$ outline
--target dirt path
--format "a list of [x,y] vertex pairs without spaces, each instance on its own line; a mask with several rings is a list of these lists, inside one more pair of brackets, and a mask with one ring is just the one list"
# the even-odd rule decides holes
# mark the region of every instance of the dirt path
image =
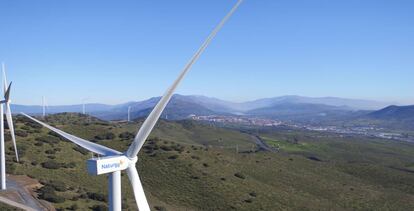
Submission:
[[37,199],[34,195],[33,189],[41,185],[37,181],[26,176],[20,175],[19,176],[13,175],[8,175],[7,180],[7,191],[0,191],[0,201],[7,204],[26,210],[56,210],[48,203]]

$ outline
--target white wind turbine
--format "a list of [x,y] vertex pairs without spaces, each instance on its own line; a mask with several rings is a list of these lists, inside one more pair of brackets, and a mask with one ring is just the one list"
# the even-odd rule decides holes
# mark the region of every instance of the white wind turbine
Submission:
[[3,191],[4,190],[6,189],[6,171],[5,166],[6,168],[5,155],[5,149],[4,126],[4,107],[5,105],[5,109],[6,117],[12,140],[15,152],[17,163],[19,160],[16,144],[16,141],[14,132],[14,128],[12,119],[12,115],[10,107],[10,89],[12,84],[11,82],[8,86],[5,71],[5,64],[3,63],[2,62],[3,81],[4,95],[4,99],[0,101],[0,178],[0,184],[1,182],[0,187]]
[[42,99],[42,114],[43,118],[45,118],[47,109],[49,108],[48,104],[47,104],[45,96],[43,96]]
[[134,194],[137,205],[140,211],[149,211],[150,209],[136,168],[137,156],[164,109],[170,100],[175,90],[186,74],[197,60],[224,24],[231,16],[241,4],[242,0],[239,0],[229,13],[225,17],[212,32],[182,71],[157,104],[146,119],[139,130],[128,150],[123,153],[107,147],[88,141],[62,131],[46,124],[36,119],[25,114],[22,114],[76,144],[92,152],[104,156],[99,158],[92,158],[87,161],[88,172],[93,175],[109,174],[109,201],[109,206],[110,210],[121,210],[121,171],[126,170],[133,189]]
[[130,122],[130,116],[131,106],[128,106],[128,109],[127,113],[128,111],[127,118],[127,122]]

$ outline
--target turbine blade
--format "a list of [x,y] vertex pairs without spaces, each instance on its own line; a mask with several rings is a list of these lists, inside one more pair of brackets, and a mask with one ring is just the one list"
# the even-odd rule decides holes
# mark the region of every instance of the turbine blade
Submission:
[[7,122],[11,135],[14,148],[17,162],[19,162],[19,158],[16,144],[16,140],[14,131],[14,127],[13,123],[11,110],[10,107],[10,103],[7,102],[6,105],[6,116]]
[[6,64],[2,63],[2,67],[3,79],[3,88],[4,90],[3,91],[5,95],[7,88],[7,80],[5,70],[5,65]]
[[8,102],[9,101],[10,93],[12,83],[12,81],[6,89],[4,96],[6,102]]
[[92,142],[83,139],[67,133],[60,130],[38,120],[24,113],[21,113],[21,114],[34,121],[49,129],[63,137],[68,140],[90,151],[98,154],[107,156],[114,155],[118,155],[123,154],[120,152],[112,149]]
[[140,211],[150,211],[150,208],[145,195],[138,173],[134,163],[133,167],[132,165],[127,169],[127,173],[132,186],[135,198],[136,203],[139,210]]
[[236,4],[231,10],[224,18],[216,27],[211,33],[202,45],[194,55],[185,67],[171,86],[166,92],[144,122],[137,134],[133,142],[126,153],[129,158],[132,158],[136,156],[142,147],[145,141],[154,127],[160,116],[163,111],[170,100],[175,90],[186,74],[201,55],[225,23],[232,15],[236,11],[240,4],[241,4],[242,0],[239,0]]

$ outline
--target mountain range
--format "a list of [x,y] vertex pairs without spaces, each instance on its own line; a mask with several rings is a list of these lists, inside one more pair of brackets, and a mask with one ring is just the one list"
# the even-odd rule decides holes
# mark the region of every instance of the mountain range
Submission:
[[[179,119],[184,119],[191,115],[239,115],[260,116],[270,118],[292,119],[319,118],[349,114],[361,110],[376,110],[390,105],[390,103],[365,100],[348,99],[332,97],[327,97],[317,98],[297,96],[293,95],[261,99],[240,103],[227,101],[215,98],[197,95],[181,95],[175,94],[161,117],[174,120]],[[139,118],[147,115],[155,105],[159,101],[160,97],[155,97],[141,101],[131,102],[115,105],[97,104],[97,103],[85,105],[87,113],[102,119],[109,120],[119,120],[126,119],[128,107],[131,107],[131,118]],[[52,106],[47,107],[47,113],[78,112],[82,112],[82,104],[76,105]],[[14,104],[11,109],[16,113],[23,112],[31,114],[42,114],[42,106],[36,105],[20,105]]]

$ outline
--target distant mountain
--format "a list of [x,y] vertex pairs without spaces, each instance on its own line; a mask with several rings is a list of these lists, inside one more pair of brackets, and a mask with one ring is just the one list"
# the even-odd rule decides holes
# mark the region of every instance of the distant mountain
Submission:
[[392,105],[377,111],[368,114],[367,116],[370,118],[382,120],[389,120],[408,121],[413,121],[414,123],[414,105],[408,106],[398,106]]
[[[349,111],[382,107],[385,103],[372,101],[348,99],[328,97],[322,98],[316,98],[297,96],[286,96],[271,98],[261,99],[253,101],[238,103],[197,95],[192,95],[186,96],[177,94],[173,96],[162,117],[172,119],[186,119],[190,114],[199,115],[211,115],[215,114],[226,115],[258,115],[266,117],[294,118],[299,117],[303,119],[308,118],[338,115],[343,115]],[[131,102],[116,105],[94,104],[85,104],[86,112],[99,118],[107,120],[115,120],[126,119],[128,107],[131,107],[131,118],[136,118],[146,116],[155,105],[159,101],[160,97],[154,97],[143,101]],[[77,105],[51,106],[47,108],[47,113],[78,112],[82,112],[82,104]],[[33,114],[42,114],[42,106],[11,105],[14,113],[23,112]]]
[[366,100],[352,99],[339,98],[333,97],[316,97],[318,98],[311,97],[307,97],[292,95],[288,95],[284,96],[272,98],[266,98],[248,102],[242,103],[240,109],[245,110],[251,110],[265,107],[269,107],[280,104],[318,104],[339,107],[347,107],[351,110],[375,110],[386,107],[391,103]]
[[414,105],[408,106],[398,106],[392,105],[376,111],[366,113],[355,117],[346,122],[347,125],[356,126],[374,126],[381,127],[389,129],[406,130],[414,130]]
[[[179,95],[174,95],[164,111],[161,116],[165,119],[177,120],[178,119],[185,119],[192,115],[208,115],[221,114],[226,115],[222,112],[213,111],[209,109],[204,106],[194,102],[189,98]],[[131,118],[134,119],[147,116],[151,111],[158,101],[159,101],[160,97],[156,97],[145,101],[128,103],[121,106],[117,106],[109,111],[101,112],[97,112],[91,113],[95,116],[102,119],[116,120],[125,119],[127,118],[127,110],[130,105],[131,107]]]
[[300,103],[281,103],[270,107],[261,108],[252,110],[247,112],[247,114],[253,116],[257,116],[271,118],[283,120],[287,120],[306,121],[306,122],[313,121],[319,121],[324,119],[328,119],[337,118],[345,115],[352,112],[348,107],[340,107],[320,104]]

